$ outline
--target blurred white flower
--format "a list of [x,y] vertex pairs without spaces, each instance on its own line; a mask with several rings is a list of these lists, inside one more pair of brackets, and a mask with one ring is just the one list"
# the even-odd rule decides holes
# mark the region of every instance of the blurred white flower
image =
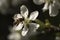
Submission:
[[58,35],[55,40],[60,40],[60,37]]
[[53,17],[55,17],[58,13],[58,9],[60,9],[60,1],[58,0],[33,0],[34,3],[38,5],[39,5],[43,3],[45,3],[45,4],[42,10],[45,11],[49,9],[49,15]]
[[17,32],[12,32],[9,36],[8,34],[8,39],[11,40],[20,40],[21,39],[21,35]]
[[21,0],[11,0],[12,7],[13,6],[19,6],[17,5],[22,3]]
[[[18,25],[14,27],[14,31],[15,29],[17,31],[22,30],[21,34],[23,35],[21,36],[25,36],[29,30],[27,25],[31,23],[30,22],[32,19],[34,21],[37,17],[39,13],[37,12],[39,11],[35,11],[30,14],[30,17],[28,17],[28,10],[26,6],[24,5],[22,5],[20,9],[21,13],[22,14],[16,14],[14,18],[14,20],[16,20],[20,18],[24,18],[24,20],[18,24]],[[39,27],[37,23],[36,25],[35,23],[36,27],[34,30],[38,28]],[[32,25],[32,27],[33,27],[33,26]]]
[[8,7],[9,7],[8,2],[7,0],[0,0],[0,11],[2,14],[6,14]]

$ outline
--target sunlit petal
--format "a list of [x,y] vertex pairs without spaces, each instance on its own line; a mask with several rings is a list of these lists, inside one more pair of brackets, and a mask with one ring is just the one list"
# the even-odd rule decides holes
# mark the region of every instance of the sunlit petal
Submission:
[[28,32],[28,28],[26,28],[24,27],[22,31],[22,36],[25,36],[27,33]]
[[13,27],[13,30],[18,31],[22,29],[23,25],[22,23],[19,23],[17,26]]
[[37,11],[35,11],[31,13],[29,19],[30,20],[35,20],[38,16],[39,12]]
[[49,7],[49,15],[53,17],[55,17],[58,13],[58,9],[56,5],[51,4]]
[[34,3],[38,5],[42,4],[46,1],[44,0],[33,0]]
[[28,10],[26,6],[24,5],[22,5],[20,9],[21,13],[24,18],[27,18],[28,14]]

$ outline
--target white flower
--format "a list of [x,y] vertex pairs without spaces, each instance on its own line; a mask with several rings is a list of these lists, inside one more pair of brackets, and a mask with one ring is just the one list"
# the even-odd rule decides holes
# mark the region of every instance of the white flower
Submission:
[[40,4],[45,3],[45,4],[42,10],[45,11],[49,9],[49,15],[53,17],[55,17],[58,13],[58,9],[60,9],[60,4],[59,0],[33,0],[33,1],[35,4],[40,5]]
[[[13,19],[16,20],[20,18],[24,18],[24,20],[18,24],[18,25],[13,28],[16,30],[22,30],[21,34],[23,35],[21,36],[25,36],[29,30],[27,26],[29,23],[30,25],[30,20],[34,21],[37,17],[39,13],[37,12],[39,11],[35,11],[30,14],[30,17],[28,17],[28,10],[26,6],[24,5],[22,5],[20,9],[21,13],[22,14],[17,14],[15,18]],[[36,30],[38,27],[39,26],[36,26]],[[37,25],[39,24],[34,24]],[[33,26],[32,25],[32,27],[33,27]],[[34,30],[35,30],[35,29],[34,28]]]

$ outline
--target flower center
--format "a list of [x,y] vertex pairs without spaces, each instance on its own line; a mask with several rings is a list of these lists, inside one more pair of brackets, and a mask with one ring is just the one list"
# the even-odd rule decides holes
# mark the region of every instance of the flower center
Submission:
[[23,21],[27,24],[29,24],[30,20],[28,18]]
[[30,20],[27,18],[25,19],[24,20],[24,25],[28,28],[29,28],[29,24]]

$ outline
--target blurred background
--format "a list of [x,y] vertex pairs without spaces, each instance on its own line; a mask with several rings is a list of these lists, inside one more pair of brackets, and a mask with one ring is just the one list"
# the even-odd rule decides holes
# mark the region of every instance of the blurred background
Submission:
[[[37,5],[33,3],[33,0],[0,0],[0,40],[8,40],[7,37],[9,35],[10,31],[9,31],[9,27],[11,27],[13,25],[13,22],[14,20],[12,18],[14,16],[14,14],[20,13],[20,7],[21,5],[26,5],[29,10],[29,13],[33,12],[33,11],[38,10],[39,11],[39,15],[38,18],[40,20],[42,21],[45,22],[45,19],[48,19],[52,25],[59,26],[59,23],[60,23],[60,13],[56,17],[50,17],[49,14],[48,14],[49,12],[48,12],[49,10],[47,10],[46,12],[43,13],[42,10],[44,4],[41,4],[41,5]],[[47,28],[46,33],[40,33],[40,29],[38,29],[38,31],[39,33],[36,35],[31,37],[30,40],[58,40],[59,39],[60,40],[56,35],[57,31],[55,31],[54,29],[52,29],[49,32]],[[58,35],[59,36],[59,35]],[[32,38],[32,39],[31,39]],[[58,38],[58,39],[57,38]]]

